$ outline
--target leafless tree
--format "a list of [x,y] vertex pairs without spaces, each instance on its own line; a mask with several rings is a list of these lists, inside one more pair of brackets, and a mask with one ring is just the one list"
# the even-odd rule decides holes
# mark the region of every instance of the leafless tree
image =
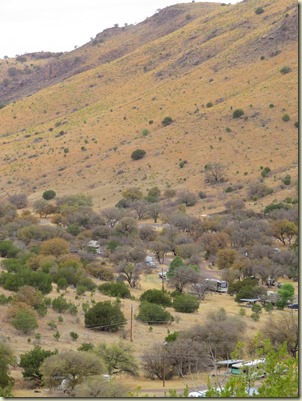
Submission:
[[135,288],[138,282],[143,271],[143,268],[141,264],[134,263],[123,261],[121,262],[120,262],[116,269],[116,272],[119,273],[120,277],[127,281],[129,285],[131,288]]
[[215,184],[223,182],[226,182],[225,167],[222,163],[216,162],[214,163],[208,163],[205,167],[205,182],[211,184]]
[[174,286],[179,293],[182,293],[185,287],[189,284],[198,282],[200,277],[200,273],[189,267],[185,266],[181,266],[177,268],[176,268],[174,272],[173,271],[173,276],[169,278],[169,286]]
[[129,208],[132,210],[134,210],[139,221],[147,218],[148,216],[149,208],[149,204],[147,201],[143,200],[134,200],[129,203]]
[[294,357],[298,354],[300,338],[299,333],[299,327],[298,316],[297,312],[292,310],[290,313],[282,312],[282,316],[278,319],[276,316],[274,319],[269,319],[263,328],[262,331],[265,337],[269,337],[271,339],[273,346],[281,346],[286,340],[288,352]]
[[8,200],[9,200],[9,202],[17,207],[17,209],[22,209],[28,206],[28,202],[26,194],[13,194],[15,195],[11,195]]

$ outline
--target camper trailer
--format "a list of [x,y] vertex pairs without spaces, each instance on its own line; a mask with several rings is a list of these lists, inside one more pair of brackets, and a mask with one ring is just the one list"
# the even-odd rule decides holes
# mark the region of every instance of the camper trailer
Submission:
[[228,286],[226,281],[224,281],[216,279],[211,279],[207,278],[206,280],[205,278],[205,283],[208,285],[210,290],[213,291],[221,293],[223,293],[227,292]]
[[233,375],[250,374],[254,377],[256,378],[260,378],[265,377],[266,373],[263,367],[265,361],[264,357],[260,359],[254,360],[247,362],[242,362],[235,364],[233,364],[231,368],[231,372]]

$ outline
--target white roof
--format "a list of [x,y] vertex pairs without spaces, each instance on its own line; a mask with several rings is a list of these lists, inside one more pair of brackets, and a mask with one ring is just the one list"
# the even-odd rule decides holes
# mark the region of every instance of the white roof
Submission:
[[265,362],[265,359],[263,358],[255,360],[253,360],[251,361],[238,363],[233,365],[233,367],[237,368],[249,366],[255,366],[257,365]]

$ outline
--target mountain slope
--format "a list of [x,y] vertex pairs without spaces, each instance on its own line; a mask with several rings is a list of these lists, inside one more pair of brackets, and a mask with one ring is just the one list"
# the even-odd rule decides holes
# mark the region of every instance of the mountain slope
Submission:
[[[145,189],[157,185],[163,189],[168,187],[187,188],[195,192],[203,191],[208,194],[207,202],[198,205],[197,212],[221,205],[231,196],[246,198],[246,192],[251,182],[261,177],[261,167],[269,166],[272,172],[266,183],[274,189],[274,193],[258,202],[259,208],[275,199],[293,195],[295,188],[282,186],[282,178],[289,173],[294,179],[297,175],[297,151],[298,131],[294,124],[297,120],[297,76],[298,68],[297,45],[297,4],[291,0],[264,2],[260,0],[248,0],[233,6],[186,4],[165,9],[155,16],[134,27],[104,32],[110,36],[106,50],[90,43],[70,54],[64,55],[65,59],[87,53],[86,66],[88,70],[69,77],[8,105],[0,110],[1,125],[0,132],[1,149],[0,160],[2,194],[24,191],[34,200],[46,189],[53,188],[61,195],[72,192],[86,192],[92,195],[98,208],[114,204],[120,197],[121,189],[135,185]],[[211,187],[204,182],[204,165],[213,162],[224,162],[229,182]],[[146,151],[146,157],[138,161],[131,161],[131,152],[139,147]],[[179,18],[168,33],[170,18],[164,14],[178,11],[180,6]],[[239,183],[243,189],[230,195],[225,192],[226,186]],[[245,113],[240,119],[232,118],[233,111],[241,107]],[[166,115],[174,119],[171,125],[164,127],[161,122]],[[291,67],[289,73],[283,74],[279,71],[285,66]],[[291,119],[286,123],[281,119],[287,113]],[[263,7],[263,13],[255,14],[256,7]],[[188,161],[182,169],[178,164],[183,160]],[[146,137],[141,134],[145,128],[150,132]],[[117,49],[125,47],[126,51],[121,55]],[[108,60],[109,48],[112,54]]]

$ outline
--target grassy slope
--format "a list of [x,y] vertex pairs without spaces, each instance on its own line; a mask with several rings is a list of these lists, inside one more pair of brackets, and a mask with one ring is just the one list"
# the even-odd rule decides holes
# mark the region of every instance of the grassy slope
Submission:
[[[204,184],[203,167],[207,162],[220,161],[225,162],[230,183],[242,182],[245,186],[239,196],[245,197],[246,184],[260,176],[260,166],[269,166],[273,174],[266,182],[275,189],[275,193],[258,204],[259,208],[275,199],[281,199],[293,193],[292,189],[280,190],[281,179],[287,173],[297,177],[297,130],[294,126],[297,116],[297,40],[283,40],[275,30],[291,18],[295,11],[293,0],[283,0],[267,3],[263,14],[257,16],[254,11],[263,1],[255,0],[233,6],[215,7],[178,30],[140,46],[124,56],[72,77],[9,105],[1,110],[1,154],[0,167],[3,172],[0,179],[0,188],[8,193],[26,191],[32,200],[37,199],[44,190],[52,187],[60,195],[71,192],[88,192],[93,196],[97,208],[114,204],[120,197],[120,190],[129,186],[149,187],[158,184],[162,189],[170,185],[179,188],[186,187],[194,191],[202,190],[216,196],[215,203],[200,205],[199,208],[219,208],[225,200],[224,187],[209,188]],[[130,160],[131,151],[141,147],[148,153],[144,159],[136,162]],[[248,120],[233,120],[232,110],[243,107]],[[166,116],[170,116],[176,121],[164,129],[160,122]],[[99,48],[90,46],[88,59],[92,62]],[[293,68],[291,73],[283,75],[279,71],[285,64]],[[111,45],[123,39],[123,35],[113,35]],[[289,113],[291,119],[287,124],[281,120],[284,113]],[[189,161],[183,170],[178,167],[180,159]],[[142,137],[141,132],[146,127],[150,132],[150,136]],[[281,50],[277,56],[271,58],[271,52]],[[210,100],[215,105],[210,108],[205,107]],[[57,136],[62,129],[66,135]],[[64,147],[69,151],[64,158]],[[233,129],[229,134],[226,127]]]

